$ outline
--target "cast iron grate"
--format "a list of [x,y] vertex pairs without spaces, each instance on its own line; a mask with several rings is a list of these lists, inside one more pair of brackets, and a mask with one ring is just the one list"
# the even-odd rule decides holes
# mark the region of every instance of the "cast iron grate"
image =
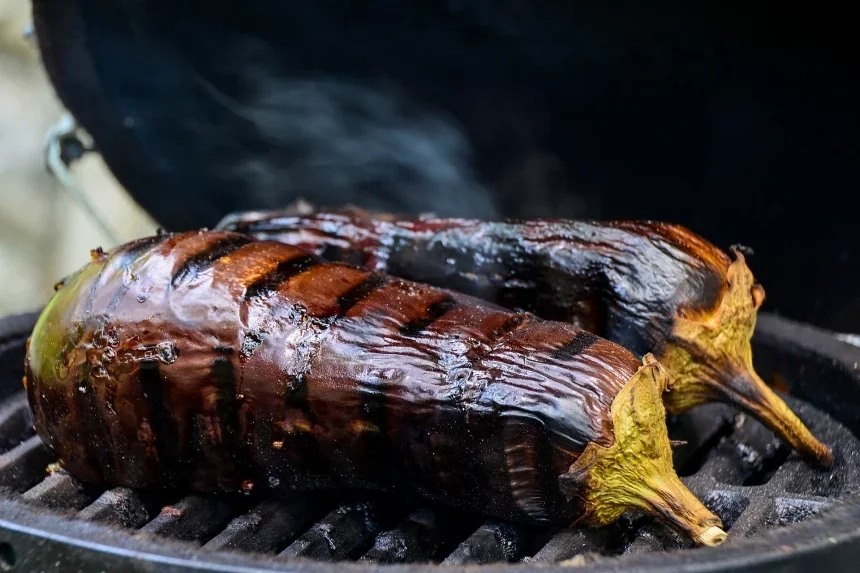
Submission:
[[[196,545],[201,552],[236,551],[269,555],[276,561],[303,558],[329,562],[346,560],[375,563],[402,563],[431,562],[454,565],[525,561],[583,563],[595,557],[657,552],[690,546],[680,536],[640,515],[630,515],[606,529],[537,530],[482,519],[437,507],[413,506],[375,493],[298,494],[292,499],[267,499],[261,494],[218,496],[155,494],[122,488],[106,490],[81,484],[62,471],[46,471],[54,459],[34,434],[25,396],[20,387],[24,339],[30,327],[20,329],[21,335],[0,340],[0,494],[30,508],[124,529],[133,537],[167,538]],[[834,448],[836,463],[832,471],[817,470],[799,459],[757,422],[720,405],[704,406],[670,422],[672,438],[687,442],[675,448],[676,467],[686,484],[723,520],[732,539],[747,538],[761,531],[797,523],[841,503],[842,499],[860,493],[860,443],[845,427],[804,402],[788,397],[789,404],[817,435]]]

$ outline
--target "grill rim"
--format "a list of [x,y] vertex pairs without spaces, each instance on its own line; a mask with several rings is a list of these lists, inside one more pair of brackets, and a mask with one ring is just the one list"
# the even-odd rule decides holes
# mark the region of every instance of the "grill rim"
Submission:
[[[59,559],[71,559],[86,571],[89,565],[103,568],[113,560],[127,571],[149,571],[158,566],[160,570],[181,572],[202,571],[244,572],[251,571],[290,571],[313,573],[331,570],[333,566],[345,571],[383,570],[394,572],[422,573],[441,570],[437,564],[382,565],[352,562],[327,563],[301,559],[273,562],[268,555],[200,551],[198,547],[171,540],[142,538],[121,530],[53,515],[40,514],[13,500],[0,499],[0,543],[11,543],[22,565],[34,558],[49,564]],[[663,571],[667,568],[688,573],[724,571],[805,571],[811,565],[839,570],[841,565],[860,558],[860,496],[845,498],[842,504],[801,522],[767,531],[750,538],[733,540],[730,544],[715,548],[684,549],[671,552],[618,556],[579,566],[576,570],[586,572],[617,571],[619,567],[639,571]],[[860,413],[849,406],[860,402],[833,399],[827,392],[815,392],[816,372],[824,372],[851,387],[846,390],[860,396],[860,349],[837,339],[830,332],[763,312],[757,324],[754,345],[771,347],[777,365],[783,360],[799,360],[812,371],[792,386],[792,394],[818,408],[845,425],[856,435],[860,426]],[[570,567],[555,563],[518,562],[481,565],[481,572],[570,571]],[[11,327],[0,340],[0,344],[27,336],[39,311],[12,316],[2,320],[7,325],[22,326],[17,337]],[[443,570],[460,573],[475,570],[475,565],[443,566]]]
[[[333,569],[357,572],[383,570],[393,573],[426,573],[444,571],[460,573],[480,571],[512,573],[540,571],[570,573],[571,567],[556,563],[497,563],[485,565],[443,566],[432,564],[411,564],[385,565],[350,562],[329,563],[302,559],[274,562],[267,556],[226,552],[204,553],[204,561],[198,548],[175,541],[132,536],[125,532],[99,525],[34,513],[13,501],[0,500],[0,514],[17,517],[16,521],[0,517],[0,529],[3,533],[3,543],[11,543],[19,555],[28,550],[37,551],[39,562],[53,562],[61,559],[74,560],[67,565],[88,570],[88,566],[97,564],[102,570],[113,561],[125,571],[173,571],[187,573],[194,571],[215,571],[227,573],[245,573],[255,571],[310,573],[329,572]],[[860,496],[819,516],[743,540],[739,540],[730,547],[705,548],[639,555],[624,555],[577,567],[577,571],[593,573],[623,570],[628,571],[655,572],[669,570],[687,573],[706,573],[720,571],[807,571],[810,564],[840,572],[840,565],[860,557]],[[76,530],[71,534],[63,532],[64,526]]]

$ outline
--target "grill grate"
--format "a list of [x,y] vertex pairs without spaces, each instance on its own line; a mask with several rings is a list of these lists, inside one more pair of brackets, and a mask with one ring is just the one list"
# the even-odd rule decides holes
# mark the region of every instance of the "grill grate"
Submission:
[[[266,499],[259,493],[231,496],[159,495],[122,488],[104,490],[81,484],[62,471],[46,474],[46,467],[55,461],[34,433],[23,390],[8,392],[20,384],[20,373],[10,368],[0,372],[0,487],[3,496],[33,508],[128,530],[129,535],[180,541],[196,545],[204,552],[233,551],[265,554],[278,563],[300,558],[329,562],[347,560],[368,563],[408,563],[433,562],[448,566],[522,561],[584,563],[597,557],[650,553],[690,546],[686,540],[642,515],[627,515],[614,525],[599,530],[571,528],[554,531],[536,530],[505,523],[489,522],[438,507],[411,507],[379,495],[302,493],[289,500]],[[860,493],[860,443],[845,427],[801,401],[788,397],[789,406],[827,443],[833,446],[836,463],[832,471],[815,470],[792,453],[759,423],[722,405],[707,405],[670,421],[670,436],[687,442],[675,448],[675,462],[682,479],[724,522],[731,538],[746,538],[762,531],[797,523],[836,505],[843,499]],[[23,357],[23,334],[19,340],[0,340],[0,361],[7,361],[9,352]]]

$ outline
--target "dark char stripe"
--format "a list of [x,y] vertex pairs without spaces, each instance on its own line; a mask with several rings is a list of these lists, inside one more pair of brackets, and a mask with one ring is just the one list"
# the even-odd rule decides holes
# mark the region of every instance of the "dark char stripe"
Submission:
[[89,462],[97,465],[99,474],[108,482],[115,481],[116,471],[114,462],[112,442],[109,427],[101,401],[95,393],[94,389],[88,377],[84,375],[77,383],[75,398],[79,419],[82,424],[85,434],[81,437]]
[[184,466],[190,469],[198,465],[198,462],[203,458],[205,453],[200,426],[200,417],[197,411],[190,409],[187,413],[185,432],[187,439],[187,447],[184,454]]
[[387,390],[383,384],[376,388],[366,388],[360,393],[361,405],[360,415],[362,420],[372,425],[376,429],[362,430],[354,437],[360,442],[356,462],[362,466],[364,471],[372,475],[392,477],[396,471],[392,456],[390,455],[391,447],[388,434],[389,430],[387,403]]
[[338,304],[341,316],[345,314],[358,303],[379,288],[391,281],[392,279],[386,275],[372,274],[362,282],[356,285],[338,298]]
[[365,266],[367,257],[361,249],[345,248],[331,244],[327,244],[322,248],[321,256],[326,260],[332,262],[339,262],[361,267]]
[[210,371],[217,390],[216,410],[219,421],[222,439],[222,444],[228,452],[232,454],[235,460],[241,459],[239,448],[239,421],[236,392],[236,379],[235,372],[232,362],[227,357],[219,356],[213,360]]
[[[331,468],[329,458],[322,453],[319,442],[314,434],[309,432],[301,432],[284,434],[281,429],[275,429],[271,434],[282,442],[282,451],[288,454],[291,459],[297,460],[295,467],[302,468],[311,474],[322,475],[328,474]],[[287,375],[286,384],[285,400],[287,416],[296,415],[293,410],[300,412],[312,426],[317,424],[318,417],[308,399],[308,379],[304,373]],[[296,471],[294,478],[302,473]],[[287,472],[294,473],[288,466]]]
[[560,346],[552,352],[553,357],[561,359],[569,359],[581,354],[600,339],[597,336],[587,331],[581,330],[569,341]]
[[193,254],[186,258],[171,278],[171,283],[173,287],[192,281],[197,275],[211,267],[218,260],[233,253],[240,248],[252,242],[250,237],[223,237],[214,242],[202,251]]
[[141,256],[152,248],[162,243],[172,235],[162,234],[142,238],[133,242],[124,250],[117,254],[123,258],[123,267],[127,267],[134,260]]
[[291,374],[287,376],[286,385],[285,401],[288,406],[300,410],[307,418],[310,422],[315,423],[318,421],[318,417],[308,401],[308,381],[305,373]]
[[273,269],[267,273],[259,277],[247,287],[244,297],[245,301],[247,301],[264,296],[276,290],[279,285],[291,278],[305,272],[313,267],[323,263],[320,259],[313,255],[301,255],[292,259],[280,263]]
[[492,344],[499,341],[507,335],[528,322],[530,316],[523,313],[517,313],[512,315],[501,324],[498,328],[494,329],[490,332]]
[[143,393],[147,400],[150,416],[150,426],[154,435],[156,451],[158,455],[159,463],[164,474],[164,478],[168,484],[174,484],[178,482],[181,476],[177,475],[176,470],[182,462],[181,450],[177,434],[171,414],[167,406],[158,362],[154,360],[148,360],[140,362],[140,381]]
[[415,319],[401,326],[399,331],[401,335],[409,337],[414,337],[419,335],[436,321],[453,309],[458,305],[452,296],[446,296],[446,297],[429,305],[424,316]]

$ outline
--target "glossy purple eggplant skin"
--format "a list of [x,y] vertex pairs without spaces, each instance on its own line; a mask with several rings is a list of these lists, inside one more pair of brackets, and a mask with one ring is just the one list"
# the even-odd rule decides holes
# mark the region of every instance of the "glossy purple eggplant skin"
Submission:
[[498,222],[462,219],[400,219],[395,216],[352,210],[301,215],[266,212],[227,219],[223,228],[262,239],[275,240],[310,250],[329,260],[343,261],[411,280],[454,290],[511,308],[531,312],[543,318],[572,323],[619,344],[642,356],[670,336],[678,311],[708,312],[718,305],[726,288],[725,275],[731,261],[726,254],[680,226],[656,222],[540,220]]
[[720,400],[748,412],[815,465],[831,467],[834,459],[830,447],[818,440],[754,370],[751,342],[757,312],[766,294],[754,278],[741,251],[733,247],[734,260],[717,247],[682,226],[658,222],[542,220],[502,222],[424,217],[412,220],[348,207],[333,213],[314,213],[313,206],[300,206],[306,213],[274,212],[239,213],[226,218],[218,227],[306,248],[330,260],[347,261],[396,276],[457,291],[513,309],[531,312],[546,319],[568,322],[629,349],[639,357],[652,352],[673,378],[665,400],[667,411],[675,415],[702,404]]
[[62,283],[42,315],[28,344],[25,383],[38,434],[59,457],[65,469],[83,481],[143,488],[185,488],[206,492],[237,491],[250,484],[275,490],[353,487],[409,492],[496,518],[524,522],[571,522],[581,510],[575,495],[571,500],[560,491],[559,480],[590,442],[607,447],[614,443],[610,407],[616,395],[638,369],[641,361],[625,349],[574,326],[507,310],[482,300],[340,263],[328,262],[297,247],[226,232],[201,231],[144,238],[94,256],[94,260]]

